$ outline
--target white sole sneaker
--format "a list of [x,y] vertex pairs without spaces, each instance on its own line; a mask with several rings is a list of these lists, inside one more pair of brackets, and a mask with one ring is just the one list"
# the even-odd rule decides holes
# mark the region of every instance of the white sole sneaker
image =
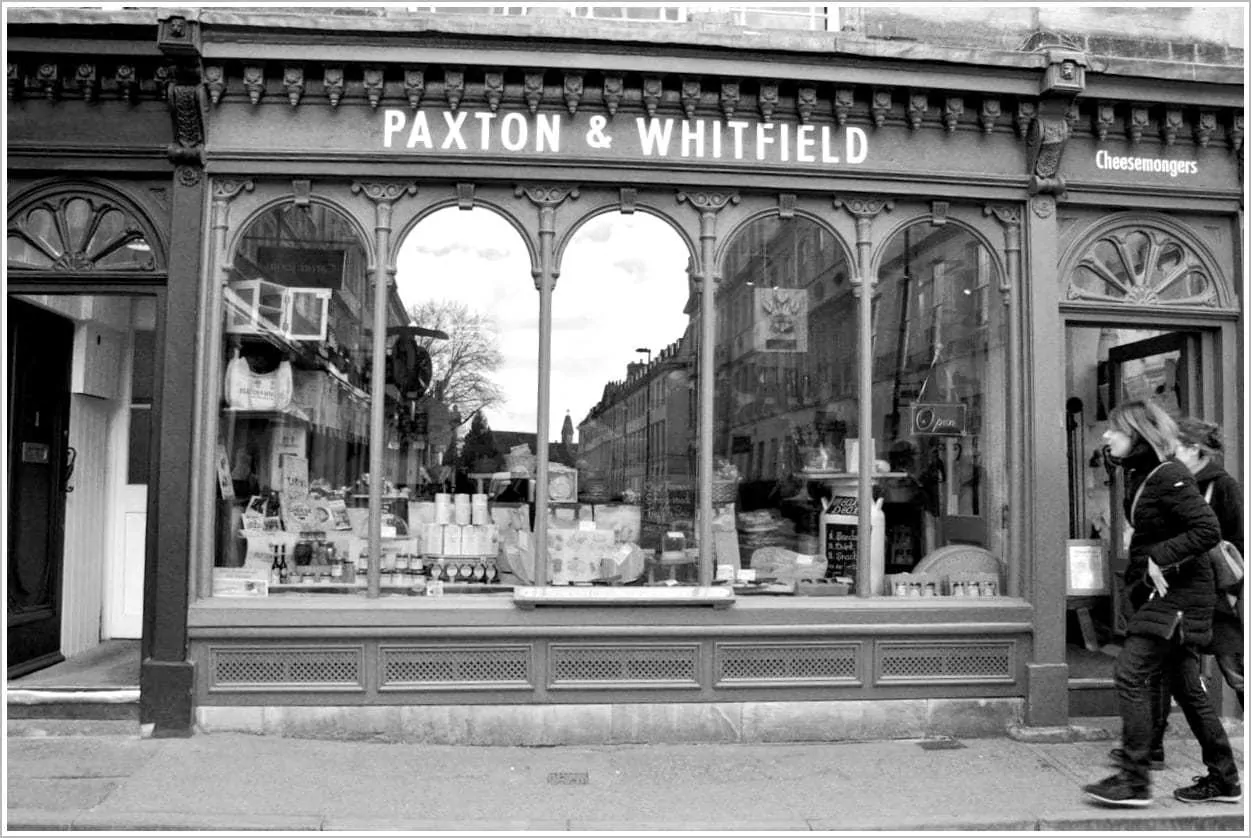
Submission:
[[1091,792],[1084,792],[1086,798],[1090,800],[1106,806],[1121,808],[1143,808],[1151,805],[1153,801],[1149,798],[1141,799],[1137,798],[1131,799],[1114,799],[1101,796]]

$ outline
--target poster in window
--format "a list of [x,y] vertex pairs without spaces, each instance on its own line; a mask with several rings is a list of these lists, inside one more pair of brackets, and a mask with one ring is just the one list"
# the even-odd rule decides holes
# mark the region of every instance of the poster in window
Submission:
[[1069,539],[1067,543],[1066,568],[1067,589],[1065,593],[1069,596],[1088,596],[1109,594],[1109,590],[1106,557],[1102,542],[1096,539]]
[[757,289],[754,294],[753,343],[755,350],[762,352],[808,352],[808,302],[806,289],[784,288]]

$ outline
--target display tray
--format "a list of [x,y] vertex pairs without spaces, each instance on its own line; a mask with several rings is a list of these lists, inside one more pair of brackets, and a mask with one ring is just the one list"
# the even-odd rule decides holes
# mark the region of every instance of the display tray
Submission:
[[[798,474],[803,477],[810,480],[835,479],[850,479],[858,476],[859,472],[834,471],[830,470],[801,470]],[[911,475],[907,472],[875,472],[871,473],[874,479],[893,478],[905,478]]]
[[762,582],[734,583],[731,587],[736,595],[794,595],[796,591],[796,582]]

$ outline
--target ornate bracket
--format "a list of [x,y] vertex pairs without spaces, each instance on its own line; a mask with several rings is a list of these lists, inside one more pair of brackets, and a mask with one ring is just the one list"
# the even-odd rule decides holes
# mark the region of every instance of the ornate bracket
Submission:
[[763,121],[770,122],[779,101],[779,83],[772,81],[760,81],[757,105]]
[[89,103],[95,100],[99,88],[96,65],[88,63],[80,63],[76,69],[74,83],[79,89],[85,102]]
[[265,80],[263,67],[259,65],[244,65],[243,84],[252,105],[257,105],[265,93]]
[[383,66],[368,66],[363,68],[363,86],[371,108],[377,108],[381,100],[385,85],[384,70]]
[[622,76],[611,74],[604,75],[602,97],[610,117],[615,116],[624,95],[624,81]]
[[1194,138],[1196,143],[1201,147],[1207,147],[1211,139],[1215,134],[1217,130],[1217,120],[1215,112],[1210,110],[1200,110],[1194,128]]
[[59,69],[57,63],[45,62],[39,66],[37,73],[37,79],[48,101],[55,102],[59,93]]
[[946,97],[942,120],[948,134],[954,133],[960,117],[964,111],[964,102],[962,97],[954,96]]
[[458,208],[465,211],[474,209],[476,186],[472,183],[466,183],[462,182],[456,184],[458,204]]
[[226,177],[213,178],[212,189],[212,196],[214,201],[227,202],[234,199],[242,191],[252,192],[254,188],[254,183],[251,179]]
[[[567,199],[576,199],[579,194],[578,187],[568,185],[522,184],[514,187],[515,198],[524,195],[539,209],[539,237],[545,241],[541,258],[547,261],[550,257],[550,243],[555,234],[555,209]],[[538,272],[532,271],[536,289],[541,291],[543,270],[549,270],[554,288],[558,273],[554,265],[540,265]]]
[[987,135],[993,133],[996,122],[1002,116],[1002,105],[998,98],[983,98],[979,111],[979,121],[983,133]]
[[850,278],[849,282],[853,289],[853,295],[859,297],[863,290],[863,276],[867,273],[869,252],[872,244],[871,231],[873,219],[882,212],[892,210],[895,202],[891,199],[862,197],[834,197],[833,202],[834,209],[844,209],[855,218],[857,237],[857,269]]
[[626,215],[631,215],[635,213],[636,209],[638,193],[636,188],[630,187],[621,187],[620,192],[621,214]]
[[304,71],[301,66],[288,66],[284,68],[283,85],[287,93],[288,99],[292,107],[297,107],[305,90]]
[[721,86],[720,97],[719,99],[722,112],[726,120],[732,119],[735,111],[739,104],[741,96],[740,91],[740,84],[737,80],[732,82],[723,82]]
[[679,191],[676,196],[676,200],[680,203],[686,202],[690,204],[702,213],[716,214],[728,204],[738,204],[741,199],[737,193],[715,192],[693,192]]
[[1070,132],[1067,119],[1038,115],[1031,124],[1026,138],[1027,148],[1027,165],[1029,176],[1028,190],[1029,195],[1042,194],[1062,195],[1065,191],[1065,181],[1059,174],[1060,161]]
[[465,88],[465,74],[463,68],[445,68],[444,75],[444,95],[449,108],[455,112],[464,96]]
[[1100,141],[1106,140],[1107,135],[1115,120],[1115,113],[1113,103],[1100,101],[1095,106],[1093,114],[1092,127],[1094,132]]
[[802,124],[807,124],[810,122],[818,100],[816,87],[808,86],[800,86],[797,91],[796,105],[796,109],[799,119]]
[[575,115],[580,105],[584,90],[584,80],[582,72],[564,72],[563,95],[566,106],[571,116]]
[[324,71],[323,85],[329,102],[332,108],[337,108],[345,91],[345,79],[343,67],[337,66],[327,66]]
[[1149,108],[1141,105],[1134,105],[1130,107],[1129,118],[1126,123],[1126,129],[1131,145],[1135,145],[1140,142],[1149,123]]
[[532,115],[536,114],[542,99],[544,90],[544,74],[542,70],[534,70],[524,73],[524,81],[523,96]]
[[873,90],[870,110],[875,127],[882,128],[893,106],[891,89],[885,88],[877,88]]
[[1037,104],[1033,102],[1023,101],[1019,101],[1015,118],[1015,124],[1018,136],[1023,139],[1028,135],[1029,127],[1037,114]]
[[660,76],[643,76],[642,98],[648,118],[654,117],[663,94],[663,85]]
[[1183,116],[1181,108],[1166,108],[1164,114],[1164,119],[1161,125],[1161,136],[1166,146],[1172,146],[1181,130],[1183,125]]
[[682,108],[687,119],[693,119],[700,103],[702,92],[702,85],[699,78],[682,78],[681,83],[680,99]]
[[792,193],[780,193],[778,197],[778,207],[779,217],[785,219],[789,219],[794,217],[797,200],[796,194]]
[[836,88],[833,103],[833,108],[835,120],[839,127],[843,127],[851,110],[854,106],[854,88]]
[[8,61],[7,86],[7,99],[12,100],[21,97],[23,81],[19,66],[16,62]]
[[484,75],[484,95],[491,113],[496,113],[503,97],[504,89],[503,72],[498,70],[487,70]]
[[920,128],[925,114],[928,109],[928,96],[926,92],[922,91],[914,91],[910,93],[906,110],[907,119],[909,127],[914,131]]
[[[221,65],[205,65],[204,70],[204,85],[208,95],[210,103],[214,107],[218,105],[226,89],[225,68]],[[118,67],[118,83],[120,92],[122,80],[121,74],[122,68]],[[133,65],[126,67],[133,76]]]
[[1243,146],[1243,114],[1239,113],[1232,114],[1228,135],[1229,145],[1234,152],[1240,154]]
[[406,68],[403,72],[405,94],[410,106],[414,109],[418,108],[425,91],[425,73],[423,68]]

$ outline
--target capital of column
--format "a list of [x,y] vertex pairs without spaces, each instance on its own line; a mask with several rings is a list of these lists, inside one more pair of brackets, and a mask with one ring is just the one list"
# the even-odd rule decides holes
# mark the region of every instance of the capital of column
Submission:
[[379,181],[352,181],[351,190],[353,194],[363,194],[376,204],[392,203],[407,195],[411,196],[417,194],[417,185],[411,181],[383,180]]
[[252,192],[255,184],[251,179],[237,178],[213,178],[212,193],[214,202],[226,203],[232,200],[242,191]]

